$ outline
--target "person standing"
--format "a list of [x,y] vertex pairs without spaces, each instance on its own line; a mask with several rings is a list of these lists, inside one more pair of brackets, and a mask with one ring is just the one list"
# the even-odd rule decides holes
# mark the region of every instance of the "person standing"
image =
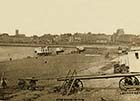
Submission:
[[2,78],[1,81],[1,85],[4,90],[5,88],[6,90],[7,86],[6,78]]

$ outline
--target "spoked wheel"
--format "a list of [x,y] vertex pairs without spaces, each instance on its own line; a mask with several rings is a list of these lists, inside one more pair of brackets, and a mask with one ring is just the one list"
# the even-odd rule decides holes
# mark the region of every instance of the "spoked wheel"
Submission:
[[82,91],[83,89],[83,84],[81,80],[77,79],[75,82],[74,87],[75,85],[75,89],[79,90],[77,91]]
[[18,82],[18,88],[21,89],[25,89],[26,85],[26,81],[22,79],[21,78]]
[[81,80],[77,79],[76,79],[72,87],[71,91],[72,95],[73,93],[77,93],[78,91],[82,91],[83,89],[83,84]]
[[68,93],[72,94],[75,93],[79,91],[82,91],[83,89],[83,84],[81,80],[77,79],[74,81],[74,83],[72,83],[73,81],[73,79],[66,81],[65,85],[61,88],[61,91],[60,91],[62,95],[66,95],[70,89],[70,92]]
[[119,82],[119,88],[122,90],[126,90],[128,89],[124,86],[126,86],[125,79],[127,78],[122,78]]
[[138,78],[136,78],[135,76],[130,78],[132,78],[133,85],[139,85],[139,81]]
[[139,85],[139,80],[135,77],[126,77],[122,78],[119,82],[119,87],[121,90],[125,90],[129,89],[127,86]]

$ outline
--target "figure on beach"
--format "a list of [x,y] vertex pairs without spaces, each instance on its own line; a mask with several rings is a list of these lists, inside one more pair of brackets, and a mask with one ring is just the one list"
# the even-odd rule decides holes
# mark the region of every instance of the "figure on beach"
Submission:
[[2,78],[0,84],[1,82],[1,87],[4,89],[8,88],[7,87],[7,85],[6,78]]

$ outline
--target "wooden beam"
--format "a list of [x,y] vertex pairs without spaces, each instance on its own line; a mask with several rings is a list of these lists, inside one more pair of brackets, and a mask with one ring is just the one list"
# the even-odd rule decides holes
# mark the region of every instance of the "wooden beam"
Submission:
[[[103,79],[116,78],[125,77],[136,76],[140,76],[140,73],[134,73],[136,74],[129,73],[127,74],[115,74],[101,75],[96,75],[98,76],[94,75],[84,75],[78,76],[74,76],[75,79],[85,80],[96,79]],[[68,79],[69,78],[65,79],[67,78],[59,78],[56,80],[61,81],[63,81]]]
[[138,73],[134,73],[120,74],[113,74],[99,75],[84,75],[72,76],[72,78],[68,76],[69,77],[64,76],[60,77],[56,77],[44,78],[30,78],[32,77],[26,78],[20,78],[19,81],[20,79],[27,80],[33,80],[31,79],[36,80],[52,80],[63,81],[68,80],[73,78],[76,79],[84,80],[97,79],[103,79],[116,78],[125,77],[136,76],[140,76],[140,72]]

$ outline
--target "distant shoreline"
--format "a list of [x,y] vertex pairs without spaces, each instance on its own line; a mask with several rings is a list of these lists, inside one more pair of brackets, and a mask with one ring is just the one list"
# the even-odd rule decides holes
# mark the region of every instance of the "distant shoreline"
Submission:
[[56,45],[58,44],[54,44],[50,45],[52,44],[47,45],[43,44],[27,44],[13,43],[0,43],[0,46],[4,46],[17,47],[41,47],[45,46],[56,47],[71,48],[73,48],[77,46],[82,46],[86,48],[116,48],[120,46],[125,47],[127,46],[125,45],[110,45],[96,44],[70,44],[72,45],[65,44],[59,45],[61,44]]

